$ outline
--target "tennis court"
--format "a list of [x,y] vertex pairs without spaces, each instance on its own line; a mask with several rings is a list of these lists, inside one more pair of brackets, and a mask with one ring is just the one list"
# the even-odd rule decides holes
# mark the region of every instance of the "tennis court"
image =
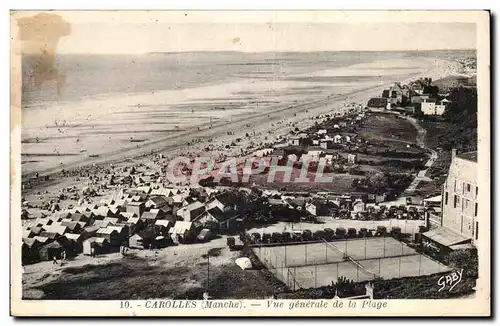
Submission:
[[379,237],[342,241],[269,247],[255,247],[254,251],[263,263],[281,280],[291,288],[302,288],[317,287],[327,285],[341,276],[357,281],[364,281],[373,279],[379,276],[386,279],[424,275],[447,271],[448,267],[418,253],[398,240],[388,237]]

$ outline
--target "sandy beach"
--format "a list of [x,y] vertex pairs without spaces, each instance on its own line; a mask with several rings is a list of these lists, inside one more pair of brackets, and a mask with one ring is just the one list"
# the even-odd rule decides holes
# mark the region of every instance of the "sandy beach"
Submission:
[[[90,164],[119,163],[128,158],[135,158],[155,152],[168,156],[196,152],[208,144],[221,148],[236,138],[244,138],[238,149],[248,151],[287,134],[296,127],[303,129],[315,122],[310,119],[321,114],[346,111],[352,102],[364,104],[371,96],[377,96],[393,81],[404,82],[424,76],[436,79],[452,74],[459,68],[456,62],[427,58],[414,58],[394,60],[380,60],[332,69],[319,69],[313,73],[289,75],[274,80],[249,78],[235,82],[177,90],[170,90],[93,99],[79,102],[57,103],[57,115],[47,116],[46,109],[36,108],[23,115],[22,148],[23,176],[28,176],[35,172],[46,174]],[[228,150],[223,153],[228,156],[238,154]],[[251,139],[245,139],[246,133],[252,133]],[[46,119],[55,119],[49,126]]]

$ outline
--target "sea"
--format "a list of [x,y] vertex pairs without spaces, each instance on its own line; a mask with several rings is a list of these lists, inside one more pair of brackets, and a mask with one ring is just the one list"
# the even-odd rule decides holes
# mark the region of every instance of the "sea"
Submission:
[[34,104],[50,102],[59,102],[78,101],[91,98],[99,98],[122,93],[136,93],[191,88],[209,84],[230,82],[250,77],[268,79],[279,79],[291,74],[301,74],[380,60],[430,56],[445,58],[449,56],[466,55],[471,51],[434,51],[386,52],[305,52],[281,53],[203,52],[153,53],[138,55],[56,55],[53,67],[62,78],[58,92],[56,79],[43,83],[39,88],[35,82],[34,66],[39,62],[36,58],[24,57],[22,63],[22,108],[28,108]]

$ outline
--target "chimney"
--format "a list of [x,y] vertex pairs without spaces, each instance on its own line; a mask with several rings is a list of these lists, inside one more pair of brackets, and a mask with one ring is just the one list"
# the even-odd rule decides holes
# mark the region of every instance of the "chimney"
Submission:
[[452,159],[454,159],[457,153],[457,151],[454,147],[454,149],[452,149]]

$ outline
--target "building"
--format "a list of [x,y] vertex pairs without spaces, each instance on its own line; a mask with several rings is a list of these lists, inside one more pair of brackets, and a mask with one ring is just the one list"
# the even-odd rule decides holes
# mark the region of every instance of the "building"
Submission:
[[347,160],[349,164],[356,164],[357,160],[357,155],[355,154],[348,154],[347,156]]
[[183,243],[188,242],[193,239],[194,239],[195,235],[195,227],[193,223],[191,222],[181,221],[177,221],[174,225],[174,226],[169,229],[168,232],[171,238],[174,243],[183,242]]
[[145,209],[145,203],[143,202],[129,202],[126,207],[126,211],[132,213],[136,214],[137,216],[141,216]]
[[304,133],[301,133],[301,134],[290,136],[288,140],[289,145],[298,146],[303,145],[308,137],[308,135]]
[[88,239],[83,242],[83,254],[86,255],[91,255],[92,253],[92,248],[94,248],[94,250],[95,254],[99,254],[106,253],[109,251],[109,244],[106,239],[102,238],[94,237]]
[[353,208],[353,212],[359,213],[357,212],[362,212],[366,211],[366,204],[360,199],[356,199],[352,206]]
[[327,139],[329,140],[321,140],[319,143],[319,147],[323,149],[329,149],[333,148],[334,144],[334,141]]
[[180,216],[184,221],[191,222],[193,221],[205,212],[205,205],[202,203],[198,201],[194,201],[188,205],[181,208],[177,211],[177,216]]
[[439,102],[434,99],[425,99],[421,104],[421,110],[424,115],[442,115],[446,109],[446,105],[447,101],[444,100]]
[[403,101],[403,90],[400,83],[396,82],[393,82],[391,86],[389,92],[389,97],[388,101],[392,104],[401,104]]
[[206,214],[200,220],[201,223],[205,223],[210,222],[218,224],[219,228],[223,230],[230,229],[231,225],[235,224],[235,220],[239,217],[238,213],[234,211],[223,211],[218,208],[220,207],[214,207],[214,208],[207,210]]
[[477,217],[478,209],[478,173],[477,152],[472,152],[457,154],[454,149],[452,152],[452,160],[447,178],[443,186],[442,195],[442,212],[441,227],[423,234],[423,239],[425,243],[441,250],[453,250],[455,246],[464,244],[473,243],[478,240],[479,224]]
[[327,130],[325,129],[322,129],[318,130],[316,134],[319,135],[325,135],[327,134]]

